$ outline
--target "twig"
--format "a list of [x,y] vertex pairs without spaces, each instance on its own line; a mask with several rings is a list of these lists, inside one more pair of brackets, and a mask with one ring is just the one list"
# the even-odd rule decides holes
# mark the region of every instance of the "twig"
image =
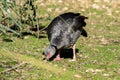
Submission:
[[1,74],[3,74],[16,69],[19,67],[24,65],[28,63],[22,62],[24,63],[21,63],[11,68],[5,70],[1,72],[0,73]]

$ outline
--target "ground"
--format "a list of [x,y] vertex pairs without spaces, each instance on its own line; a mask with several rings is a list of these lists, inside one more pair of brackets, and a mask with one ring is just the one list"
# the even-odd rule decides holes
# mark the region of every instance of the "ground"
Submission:
[[45,49],[49,44],[49,42],[45,33],[44,34],[40,34],[40,38],[36,38],[35,36],[28,35],[21,39],[17,37],[12,37],[10,38],[11,40],[6,39],[6,37],[2,35],[0,38],[0,79],[3,80],[64,80],[96,80],[119,80],[120,78],[120,34],[120,17],[120,9],[118,6],[120,5],[120,1],[118,0],[118,2],[113,0],[88,0],[90,1],[84,0],[86,1],[78,0],[71,0],[71,3],[69,0],[63,1],[65,0],[60,0],[56,1],[56,0],[51,1],[49,0],[45,2],[44,0],[39,1],[39,0],[34,3],[39,6],[38,9],[39,10],[37,16],[41,16],[45,18],[50,16],[51,18],[46,21],[40,22],[44,25],[47,26],[49,23],[55,16],[68,11],[73,12],[81,12],[81,14],[85,15],[90,19],[86,20],[87,25],[86,25],[85,29],[88,33],[88,37],[86,38],[82,36],[80,37],[76,43],[77,54],[77,61],[75,62],[69,62],[70,58],[64,58],[63,60],[59,61],[45,61],[43,60],[44,56],[42,54]]

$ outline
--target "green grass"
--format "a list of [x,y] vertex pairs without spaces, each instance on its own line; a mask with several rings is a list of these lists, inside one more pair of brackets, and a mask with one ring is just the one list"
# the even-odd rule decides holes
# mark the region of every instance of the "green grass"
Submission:
[[[118,8],[119,4],[118,2],[113,3],[101,2],[95,2],[91,1],[91,0],[83,4],[76,0],[76,1],[77,2],[73,3],[68,0],[64,2],[60,3],[56,1],[54,2],[45,1],[36,3],[37,7],[38,5],[37,12],[37,17],[40,16],[45,19],[41,19],[40,22],[42,25],[47,26],[52,19],[57,15],[68,11],[79,12],[89,17],[88,21],[86,19],[87,25],[84,29],[88,32],[88,36],[89,37],[85,38],[81,36],[78,40],[76,44],[76,48],[79,50],[77,54],[77,61],[75,62],[71,62],[67,61],[71,59],[67,58],[60,61],[56,61],[46,62],[42,60],[44,57],[42,54],[45,49],[49,44],[46,34],[41,34],[39,35],[44,38],[39,38],[39,39],[33,36],[28,35],[23,38],[25,39],[21,39],[16,37],[1,35],[0,40],[0,72],[2,72],[15,66],[18,65],[23,62],[28,63],[26,64],[8,72],[1,74],[0,73],[0,78],[4,80],[16,80],[20,79],[25,80],[85,80],[119,80],[120,78],[120,34],[120,23],[120,18],[119,20],[120,14],[119,16],[120,9]],[[95,4],[102,6],[103,5],[107,7],[108,5],[108,10],[111,10],[112,14],[113,15],[109,15],[109,12],[104,8],[100,7],[100,9],[96,9],[91,7],[94,3]],[[9,39],[9,38],[14,42],[7,42],[3,39]],[[68,6],[68,10],[63,10],[64,7]],[[52,11],[47,11],[48,8],[52,8]],[[56,11],[57,8],[61,9],[59,10],[61,11]],[[84,4],[90,7],[87,8]],[[58,4],[60,6],[55,6]],[[41,7],[42,5],[42,9],[40,9]],[[49,16],[45,16],[48,15],[49,13]]]
[[[51,75],[49,74],[48,74],[49,72],[52,73],[51,76],[53,80],[54,79],[60,79],[64,78],[66,80],[70,78],[73,78],[74,76],[74,74],[70,71],[65,70],[67,71],[65,71],[60,67],[59,66],[57,67],[51,64],[47,63],[44,62],[39,60],[40,59],[36,59],[32,57],[24,55],[22,55],[18,53],[13,53],[12,51],[12,53],[9,51],[5,49],[1,50],[0,49],[1,55],[2,55],[12,58],[18,61],[24,62],[28,64],[30,64],[34,67],[39,69],[40,68],[42,69],[38,72],[42,72],[46,71],[45,74],[46,72],[46,78],[47,77],[51,78],[48,76],[47,75]],[[34,72],[31,72],[31,74],[35,74],[37,72],[32,71]],[[8,64],[8,65],[13,63],[14,62]],[[41,75],[40,77],[42,77]]]

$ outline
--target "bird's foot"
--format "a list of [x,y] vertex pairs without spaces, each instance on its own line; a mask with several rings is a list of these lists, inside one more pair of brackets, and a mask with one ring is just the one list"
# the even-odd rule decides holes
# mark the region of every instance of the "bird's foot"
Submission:
[[58,61],[64,58],[57,57],[53,59],[55,60],[53,61]]
[[69,60],[69,62],[75,62],[77,60],[75,59],[71,59],[73,60]]
[[57,58],[54,58],[54,61],[58,61],[61,60],[60,53],[57,53],[59,54],[55,57]]

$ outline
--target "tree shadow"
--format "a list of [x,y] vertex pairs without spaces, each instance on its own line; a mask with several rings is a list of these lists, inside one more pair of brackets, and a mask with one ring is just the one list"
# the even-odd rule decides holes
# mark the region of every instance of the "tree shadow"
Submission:
[[[23,39],[25,36],[33,36],[40,39],[41,38],[46,38],[45,34],[46,34],[45,30],[44,29],[45,26],[42,26],[42,25],[38,27],[36,24],[35,26],[31,26],[29,27],[29,31],[21,31],[21,35],[20,36],[16,36],[18,37]],[[14,24],[15,25],[11,25],[10,28],[11,29],[15,31],[19,31],[19,27],[18,26]],[[10,33],[12,32],[8,30],[7,32]],[[15,36],[17,35],[13,35]]]
[[38,34],[40,35],[38,36],[37,34],[33,34],[30,32],[22,32],[22,37],[29,36],[33,36],[40,39],[41,38],[46,38],[45,33]]
[[22,35],[23,37],[28,35],[35,36],[35,37],[40,39],[41,38],[46,38],[45,34],[46,34],[45,30],[44,29],[45,26],[38,26],[40,27],[34,26],[35,27],[32,26],[29,28],[30,32],[22,32]]
[[8,38],[4,39],[1,41],[8,42],[13,42],[13,40]]

